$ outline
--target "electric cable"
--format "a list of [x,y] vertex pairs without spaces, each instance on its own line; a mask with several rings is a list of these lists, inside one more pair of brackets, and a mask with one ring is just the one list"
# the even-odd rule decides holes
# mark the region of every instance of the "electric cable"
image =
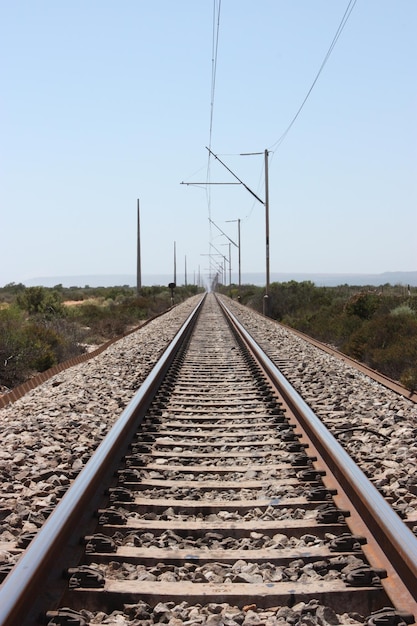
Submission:
[[[213,0],[213,11],[212,34],[212,66],[211,85],[210,108],[209,139],[209,147],[211,150],[213,128],[214,106],[217,65],[219,40],[220,22],[221,0]],[[206,192],[209,218],[211,218],[211,202],[210,185],[207,185]],[[206,177],[207,183],[210,181],[210,159],[211,155],[209,151],[207,165],[207,173]]]
[[270,146],[271,151],[273,148],[277,149],[285,139],[301,112],[318,80],[318,79],[328,60],[344,28],[356,4],[357,0],[349,0],[347,7],[338,28],[329,48],[319,69],[313,82],[299,108],[288,126],[276,142]]

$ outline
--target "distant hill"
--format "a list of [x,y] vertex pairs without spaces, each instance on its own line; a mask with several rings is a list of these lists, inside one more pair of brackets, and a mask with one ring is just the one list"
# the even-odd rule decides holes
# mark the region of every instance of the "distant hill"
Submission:
[[[293,280],[297,282],[310,281],[319,286],[336,286],[344,284],[362,286],[368,285],[373,286],[379,286],[384,284],[417,286],[417,271],[399,272],[386,272],[378,274],[348,274],[326,273],[271,273],[270,282],[288,282]],[[74,276],[36,277],[21,282],[27,286],[41,285],[49,288],[61,284],[65,287],[101,287],[106,287],[126,285],[136,287],[136,275],[81,275]],[[151,274],[142,276],[142,286],[165,285],[173,281],[173,275],[164,275]],[[265,285],[265,275],[261,273],[243,273],[241,280],[242,284]],[[181,285],[185,284],[185,275],[177,275],[177,284]],[[232,282],[238,283],[238,275],[232,271]],[[191,285],[194,281],[194,276],[187,275],[187,283]]]

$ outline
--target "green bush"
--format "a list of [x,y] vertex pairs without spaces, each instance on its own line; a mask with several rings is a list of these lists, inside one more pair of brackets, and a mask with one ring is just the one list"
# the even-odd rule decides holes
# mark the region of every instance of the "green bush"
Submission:
[[78,328],[65,319],[47,320],[41,320],[34,317],[26,319],[24,314],[19,308],[11,306],[0,310],[0,386],[11,388],[23,382],[35,373],[43,371],[62,361],[85,351],[84,347],[80,343],[82,335]]
[[345,309],[348,315],[355,315],[364,320],[371,319],[374,314],[377,310],[380,303],[380,299],[376,294],[372,293],[361,292],[351,297],[347,302],[345,306]]
[[346,353],[351,355],[367,364],[371,367],[398,381],[406,371],[415,368],[417,363],[417,320],[414,316],[397,314],[391,315],[378,316],[363,323],[359,329],[354,332],[344,346]]
[[41,372],[46,370],[58,363],[58,354],[62,340],[60,336],[53,330],[34,324],[28,324],[24,329],[26,342],[29,347],[27,355],[27,364],[30,370]]
[[0,309],[0,386],[11,388],[22,382],[26,379],[30,372],[27,359],[28,346],[25,335],[22,331],[25,322],[23,314],[20,310],[15,307],[9,307],[4,309]]
[[390,311],[390,314],[394,316],[415,316],[416,312],[411,308],[409,304],[401,304]]
[[65,311],[62,300],[62,295],[59,291],[47,289],[40,286],[27,288],[19,293],[17,297],[16,302],[19,307],[30,315],[41,315],[49,319],[57,315],[61,316],[65,314]]

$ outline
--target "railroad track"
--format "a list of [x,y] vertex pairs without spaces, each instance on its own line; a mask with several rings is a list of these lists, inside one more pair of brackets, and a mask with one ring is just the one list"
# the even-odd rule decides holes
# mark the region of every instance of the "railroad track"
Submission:
[[19,561],[0,587],[0,623],[4,626],[43,624],[58,625],[102,623],[106,614],[110,624],[201,624],[348,623],[389,624],[413,623],[417,612],[417,540],[408,529],[247,334],[234,317],[229,320],[211,293],[195,310],[142,387],[45,524],[23,552]]

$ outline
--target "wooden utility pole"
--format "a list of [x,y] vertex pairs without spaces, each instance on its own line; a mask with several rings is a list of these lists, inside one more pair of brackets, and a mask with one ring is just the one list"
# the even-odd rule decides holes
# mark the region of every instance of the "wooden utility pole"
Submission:
[[139,297],[141,290],[141,258],[140,235],[140,204],[138,198],[137,203],[137,294]]

